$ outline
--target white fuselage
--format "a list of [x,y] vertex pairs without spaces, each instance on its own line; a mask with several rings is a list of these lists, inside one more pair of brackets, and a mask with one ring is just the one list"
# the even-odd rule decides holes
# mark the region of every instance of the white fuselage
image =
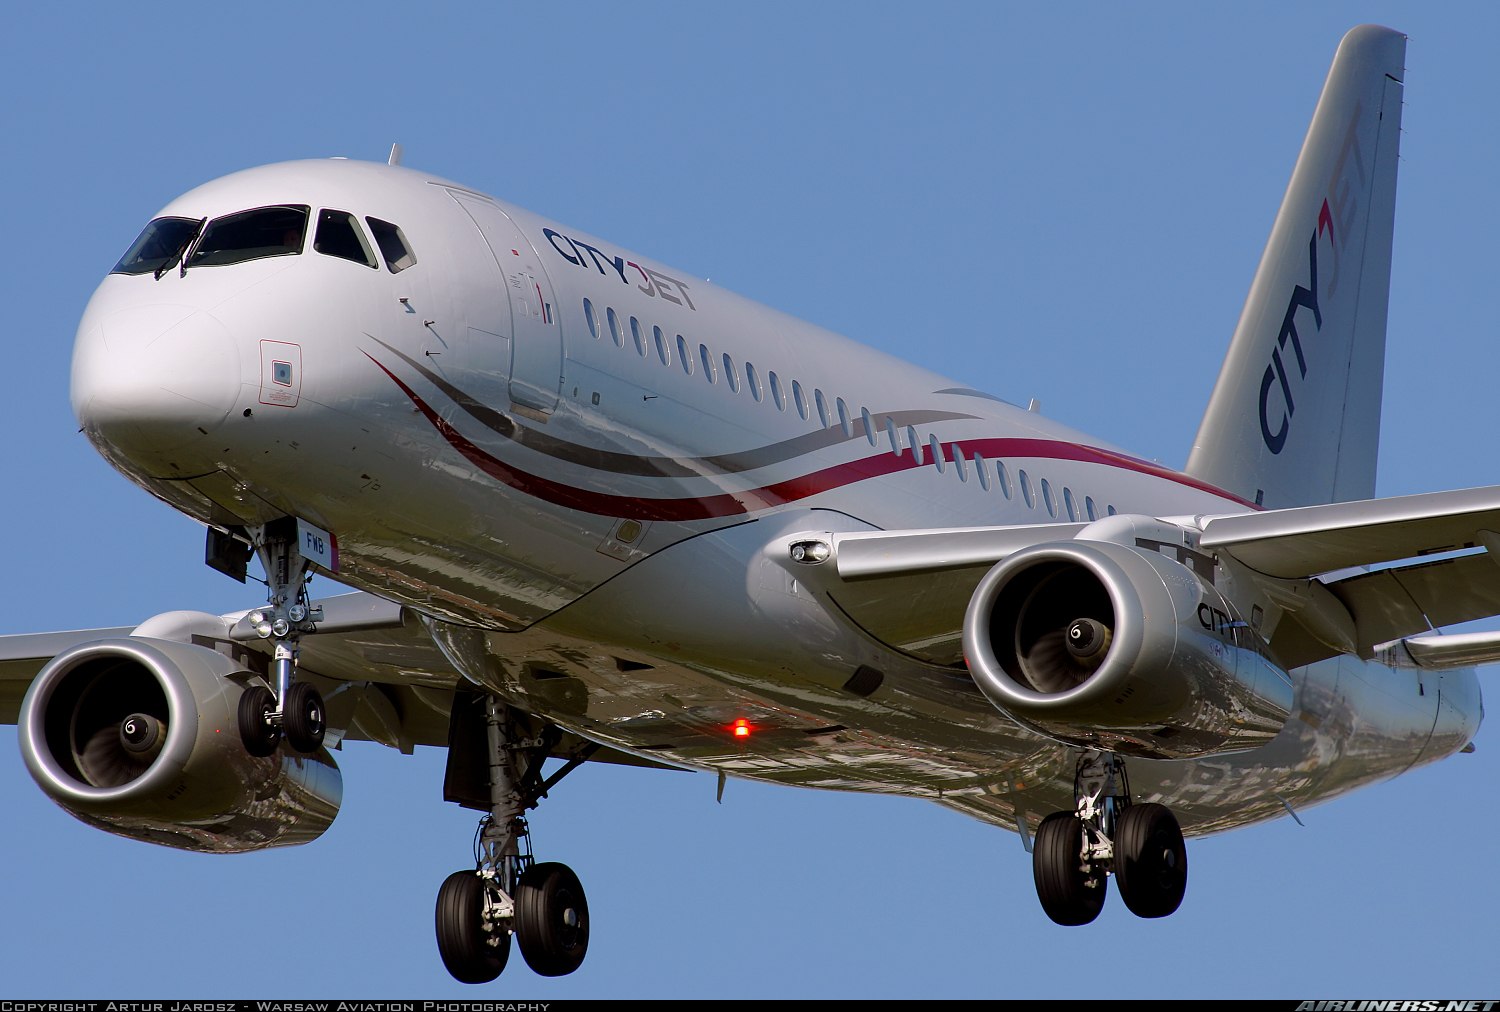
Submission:
[[[337,536],[340,580],[418,610],[462,674],[585,736],[660,758],[783,783],[924,795],[999,824],[1071,806],[1074,750],[1021,729],[990,706],[960,667],[931,663],[877,641],[804,585],[777,546],[791,533],[1080,522],[1115,512],[1184,517],[1250,508],[1227,494],[952,381],[774,311],[589,235],[409,169],[330,159],[242,171],[189,192],[160,213],[194,220],[274,205],[307,205],[311,219],[300,253],[106,278],[80,324],[73,371],[74,409],[99,450],[134,481],[201,522],[232,528],[297,515]],[[1344,657],[1297,671],[1299,711],[1271,746],[1206,762],[1131,761],[1132,787],[1168,803],[1191,833],[1263,819],[1451,753],[1470,741],[1481,711],[1472,673],[1421,674]],[[395,271],[365,235],[373,265],[321,252],[312,232],[324,208],[399,226],[415,261]],[[876,688],[850,681],[860,667],[884,674]],[[737,718],[757,728],[746,740],[724,731]]]

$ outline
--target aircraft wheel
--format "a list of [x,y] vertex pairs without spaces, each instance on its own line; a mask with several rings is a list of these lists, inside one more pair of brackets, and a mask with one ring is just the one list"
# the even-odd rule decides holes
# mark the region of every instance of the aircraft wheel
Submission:
[[311,684],[298,681],[291,685],[283,711],[283,727],[288,744],[298,753],[309,754],[317,752],[323,741],[326,728],[324,704],[320,694]]
[[1038,827],[1033,846],[1034,875],[1038,896],[1044,911],[1058,925],[1073,926],[1090,923],[1099,915],[1107,894],[1107,877],[1100,868],[1089,874],[1080,869],[1083,838],[1083,823],[1071,812],[1057,812],[1046,817]]
[[1120,895],[1128,908],[1138,916],[1146,918],[1163,917],[1175,912],[1186,893],[1187,859],[1184,841],[1179,825],[1169,809],[1160,804],[1146,803],[1128,806],[1120,816],[1115,837],[1115,857],[1114,870]]
[[503,931],[486,932],[483,925],[484,883],[474,871],[460,871],[452,874],[444,881],[438,893],[435,911],[435,926],[438,949],[445,967],[457,981],[468,984],[487,983],[497,978],[506,966],[510,949],[510,933]]
[[270,722],[270,715],[275,711],[275,700],[270,690],[263,686],[257,685],[250,688],[240,697],[237,716],[238,729],[245,749],[252,756],[263,757],[271,755],[275,750],[281,736],[280,728]]
[[589,917],[586,899],[580,882],[570,868],[560,863],[540,863],[533,866],[522,875],[516,890],[516,933],[523,957],[532,970],[541,976],[561,976],[571,973],[580,966],[586,954],[589,937]]

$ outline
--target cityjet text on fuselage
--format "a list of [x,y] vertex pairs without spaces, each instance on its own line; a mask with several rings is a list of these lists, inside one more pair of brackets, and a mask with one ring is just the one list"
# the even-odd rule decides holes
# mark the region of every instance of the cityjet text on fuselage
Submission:
[[568,236],[549,228],[544,228],[543,233],[554,250],[563,258],[574,265],[587,269],[591,266],[605,276],[617,276],[624,283],[632,286],[650,297],[658,297],[696,311],[685,283],[653,269],[644,267],[619,255],[611,255],[588,243]]

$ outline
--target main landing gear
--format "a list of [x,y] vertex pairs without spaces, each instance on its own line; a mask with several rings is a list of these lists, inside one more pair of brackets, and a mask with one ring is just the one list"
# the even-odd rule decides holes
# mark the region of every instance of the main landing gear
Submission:
[[282,521],[250,530],[251,540],[267,574],[268,606],[250,613],[249,618],[260,638],[274,641],[274,693],[264,685],[253,686],[240,697],[237,725],[246,751],[255,756],[271,756],[283,736],[291,749],[302,754],[316,753],[322,744],[326,728],[324,701],[313,685],[295,680],[300,637],[315,630],[315,623],[322,618],[321,608],[311,605],[307,591],[308,562],[298,552],[295,522]]
[[481,821],[475,839],[475,870],[456,871],[443,882],[436,900],[435,925],[438,948],[446,969],[460,982],[474,984],[492,981],[506,968],[513,933],[527,965],[540,976],[563,976],[579,968],[586,954],[589,940],[589,914],[585,893],[576,875],[565,864],[534,861],[525,815],[561,778],[583,763],[585,756],[572,760],[544,782],[540,773],[557,730],[549,726],[534,734],[526,715],[489,696],[485,701],[488,736],[490,811]]
[[1108,876],[1112,872],[1125,905],[1138,916],[1152,918],[1168,916],[1179,907],[1186,889],[1187,862],[1183,835],[1175,818],[1165,806],[1153,803],[1132,803],[1123,760],[1112,754],[1090,751],[1081,756],[1075,776],[1075,812],[1054,812],[1039,824],[1033,847],[1034,876],[1038,895],[1045,912],[1056,923],[1069,926],[1093,922],[1104,905]]

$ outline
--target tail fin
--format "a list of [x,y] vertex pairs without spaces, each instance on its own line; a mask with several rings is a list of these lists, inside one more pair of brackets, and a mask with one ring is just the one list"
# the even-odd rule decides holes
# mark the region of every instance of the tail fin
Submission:
[[1271,508],[1373,498],[1378,444],[1406,36],[1376,25],[1351,29],[1340,44],[1187,464],[1186,472],[1245,499]]

